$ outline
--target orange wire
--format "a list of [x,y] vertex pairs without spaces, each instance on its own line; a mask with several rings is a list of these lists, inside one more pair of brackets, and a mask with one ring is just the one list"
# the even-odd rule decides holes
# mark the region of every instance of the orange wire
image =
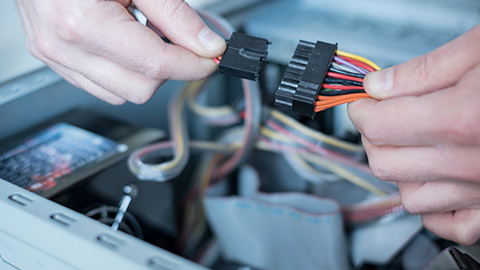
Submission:
[[371,97],[366,93],[357,93],[353,94],[342,95],[332,96],[328,96],[318,95],[317,98],[317,102],[326,100],[345,99],[358,98]]
[[363,98],[367,98],[371,97],[368,94],[364,93],[360,93],[358,94],[350,94],[342,96],[318,96],[317,100],[319,100],[315,102],[315,112],[318,112],[339,105],[346,103],[349,103]]
[[315,104],[315,107],[332,106],[332,105],[335,106],[346,103],[352,102],[362,98],[356,98],[354,99],[348,99],[338,100],[330,102],[318,103]]
[[357,96],[359,97],[344,98],[340,98],[327,100],[317,101],[315,102],[315,106],[320,105],[325,105],[339,102],[344,101],[356,100],[358,99],[365,98],[369,98],[366,96]]
[[219,57],[215,57],[211,59],[218,65],[219,64],[221,59],[222,59],[222,56],[217,56]]
[[345,99],[331,100],[333,101],[316,102],[315,106],[328,106],[334,104],[338,105],[341,104],[355,101],[362,98],[366,98],[364,97],[361,97],[357,98]]

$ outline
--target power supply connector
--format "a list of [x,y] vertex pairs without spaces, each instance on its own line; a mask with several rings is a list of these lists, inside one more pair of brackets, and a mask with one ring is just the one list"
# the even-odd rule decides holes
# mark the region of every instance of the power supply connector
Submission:
[[294,55],[287,68],[275,95],[275,104],[278,105],[288,106],[294,112],[314,118],[315,114],[315,104],[320,91],[337,49],[337,44],[331,44],[318,41],[315,43],[301,40],[296,48]]
[[268,54],[268,45],[271,43],[266,39],[256,37],[237,32],[234,32],[227,44],[227,48],[219,63],[219,72],[226,74],[251,80],[255,80],[258,78],[261,67]]

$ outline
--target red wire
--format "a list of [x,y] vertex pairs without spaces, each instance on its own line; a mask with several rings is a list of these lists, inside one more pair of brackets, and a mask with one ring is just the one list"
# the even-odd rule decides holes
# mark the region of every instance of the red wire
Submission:
[[213,61],[218,65],[220,62],[221,61],[217,58],[212,58]]
[[330,89],[347,90],[363,90],[364,88],[360,86],[354,86],[336,85],[322,84],[322,88]]
[[351,76],[346,75],[333,72],[327,72],[327,76],[335,78],[350,80],[360,82],[364,83],[363,82],[363,80],[364,79]]
[[370,72],[372,72],[377,71],[374,68],[367,64],[358,60],[351,58],[343,56],[338,56],[341,58],[355,65],[365,69]]

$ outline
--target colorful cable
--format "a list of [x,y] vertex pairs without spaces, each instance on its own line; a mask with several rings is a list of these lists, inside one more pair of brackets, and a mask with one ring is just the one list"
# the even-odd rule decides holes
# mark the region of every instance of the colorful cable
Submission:
[[363,57],[349,53],[337,50],[334,59],[317,98],[315,105],[315,112],[319,112],[338,105],[355,101],[359,99],[371,97],[365,92],[363,86],[363,80],[366,74],[382,69],[380,67],[371,61]]

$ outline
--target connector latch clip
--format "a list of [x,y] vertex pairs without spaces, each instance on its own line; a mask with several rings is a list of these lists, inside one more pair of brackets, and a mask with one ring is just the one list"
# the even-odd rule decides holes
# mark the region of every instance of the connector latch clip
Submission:
[[226,74],[251,80],[255,80],[258,78],[261,67],[268,54],[268,45],[271,43],[266,39],[255,37],[238,32],[234,32],[228,42],[226,50],[219,63],[219,72]]

